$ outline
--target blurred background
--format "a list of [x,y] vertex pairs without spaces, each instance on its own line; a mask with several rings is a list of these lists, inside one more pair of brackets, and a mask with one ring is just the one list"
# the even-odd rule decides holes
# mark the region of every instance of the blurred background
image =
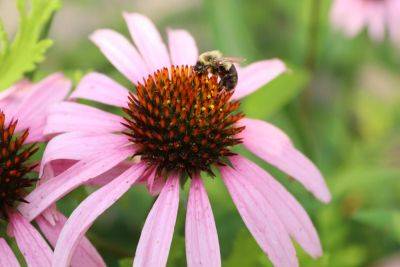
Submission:
[[[333,30],[329,22],[330,1],[308,0],[289,1],[275,0],[174,0],[170,1],[158,0],[143,1],[125,0],[67,0],[54,18],[49,37],[56,41],[41,66],[38,76],[60,70],[65,72],[76,82],[88,71],[95,70],[108,74],[126,86],[132,88],[87,38],[97,28],[112,28],[129,36],[122,17],[123,11],[144,13],[154,21],[164,36],[166,27],[188,29],[196,38],[200,52],[217,48],[228,55],[244,57],[248,62],[275,57],[284,59],[291,71],[275,80],[243,101],[242,108],[249,117],[267,120],[284,129],[300,149],[322,170],[333,195],[333,201],[328,205],[321,204],[302,188],[284,175],[253,156],[249,156],[270,172],[290,190],[308,211],[318,229],[324,250],[323,258],[314,261],[297,246],[301,266],[400,266],[400,47],[395,47],[388,41],[378,44],[371,41],[365,32],[353,39],[348,39]],[[143,187],[135,187],[97,221],[88,234],[110,266],[129,266],[147,214],[154,200],[147,193]],[[216,221],[224,266],[270,266],[269,262],[246,228],[221,181],[205,178],[206,184]],[[187,184],[181,198],[182,199],[168,266],[186,266],[184,239],[185,204],[187,193]],[[0,0],[0,15],[11,35],[19,23],[14,0]],[[81,188],[59,203],[59,207],[68,215],[94,188]]]

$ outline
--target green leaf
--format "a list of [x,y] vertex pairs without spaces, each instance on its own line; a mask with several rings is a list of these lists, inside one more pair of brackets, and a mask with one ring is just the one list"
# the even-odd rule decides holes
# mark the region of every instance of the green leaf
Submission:
[[43,61],[45,52],[54,43],[49,39],[42,39],[42,35],[48,28],[48,23],[55,11],[59,9],[61,5],[60,0],[17,0],[17,6],[20,16],[20,25],[13,41],[9,41],[2,22],[0,20],[0,91],[4,90],[23,77],[24,74],[34,70],[37,64]]
[[355,214],[353,218],[357,221],[383,231],[400,243],[400,211],[396,210],[385,210],[377,209],[373,210],[360,211]]
[[298,68],[288,67],[291,69],[287,73],[280,76],[247,97],[242,104],[242,107],[246,116],[264,119],[271,116],[276,112],[280,110],[283,106],[287,104],[303,90],[309,81],[309,73],[306,71]]

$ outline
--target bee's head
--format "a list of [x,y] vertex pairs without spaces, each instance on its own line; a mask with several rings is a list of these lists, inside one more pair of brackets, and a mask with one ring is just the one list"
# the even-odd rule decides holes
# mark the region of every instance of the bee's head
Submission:
[[207,70],[207,66],[204,64],[199,60],[193,68],[195,72],[200,73],[205,73]]

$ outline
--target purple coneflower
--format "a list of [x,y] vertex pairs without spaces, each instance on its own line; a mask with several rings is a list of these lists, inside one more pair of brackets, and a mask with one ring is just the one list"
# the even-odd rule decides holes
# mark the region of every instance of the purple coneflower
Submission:
[[371,38],[376,41],[381,41],[384,39],[386,30],[388,31],[390,37],[395,43],[400,44],[400,1],[396,0],[335,0],[331,10],[331,20],[334,27],[343,31],[348,37],[353,37],[359,33],[364,27],[368,27],[368,32]]
[[[41,167],[42,173],[51,162],[59,160],[69,160],[74,163],[68,170],[42,184],[26,198],[31,203],[20,206],[20,211],[29,218],[33,219],[56,201],[72,190],[98,176],[107,173],[104,186],[92,194],[77,207],[63,229],[56,247],[53,265],[58,266],[68,266],[74,250],[81,238],[97,218],[135,184],[146,182],[150,192],[158,197],[146,220],[134,258],[134,266],[166,266],[177,214],[179,199],[179,183],[189,179],[190,189],[186,219],[186,250],[188,266],[221,266],[221,260],[217,232],[211,208],[202,179],[203,174],[210,176],[219,171],[225,184],[245,223],[260,246],[276,266],[296,266],[298,263],[291,236],[313,257],[321,256],[322,250],[317,233],[307,213],[288,191],[263,169],[245,158],[232,152],[232,147],[240,143],[256,155],[285,172],[301,183],[319,199],[324,202],[330,202],[330,193],[318,169],[294,147],[289,138],[280,130],[267,122],[246,118],[239,110],[239,100],[267,83],[285,71],[285,65],[278,59],[260,61],[238,69],[239,83],[233,92],[220,87],[217,76],[197,73],[192,69],[199,55],[194,39],[185,30],[168,30],[169,52],[154,24],[146,17],[139,14],[123,14],[127,23],[136,48],[122,35],[112,30],[104,29],[97,31],[90,37],[115,67],[136,86],[136,95],[101,73],[90,73],[83,78],[71,99],[86,99],[117,107],[126,112],[124,117],[109,113],[90,106],[70,101],[63,102],[52,108],[45,131],[49,134],[61,134],[52,139],[45,152]],[[135,164],[125,162],[133,157],[138,159]]]
[[[8,226],[7,231],[9,237],[14,237],[19,248],[28,266],[39,267],[46,267],[52,265],[53,252],[47,242],[31,223],[17,211],[17,206],[21,203],[27,203],[25,197],[27,190],[36,183],[35,173],[37,164],[32,163],[32,157],[38,149],[37,143],[46,140],[43,131],[49,106],[64,99],[71,88],[71,83],[60,74],[54,74],[34,85],[26,81],[21,82],[0,94],[0,220],[5,220]],[[65,222],[66,218],[52,206],[35,219],[37,224],[48,241],[54,246]],[[79,248],[73,255],[72,266],[105,266],[104,262],[93,246],[84,238],[79,244]],[[0,266],[9,267],[20,266],[14,254],[7,243],[5,237],[0,237]],[[43,178],[47,178],[50,174],[46,174]],[[51,166],[47,171],[53,170]]]

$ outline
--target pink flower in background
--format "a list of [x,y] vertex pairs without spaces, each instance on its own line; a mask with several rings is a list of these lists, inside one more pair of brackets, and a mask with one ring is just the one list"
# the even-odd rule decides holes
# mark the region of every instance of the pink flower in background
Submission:
[[[36,142],[46,141],[43,131],[49,106],[64,99],[70,90],[71,84],[62,74],[53,74],[35,85],[25,81],[21,82],[0,94],[0,146],[1,150],[0,159],[0,219],[5,219],[8,224],[8,235],[15,238],[18,247],[22,253],[28,266],[41,267],[51,266],[53,252],[45,240],[32,224],[16,210],[18,203],[25,202],[26,189],[34,185],[36,180],[32,175],[35,171],[35,164],[29,160],[37,150]],[[66,218],[52,206],[37,217],[36,221],[47,240],[54,246]],[[72,266],[105,266],[103,260],[88,240],[84,239],[79,243],[79,248],[74,255]],[[14,254],[3,237],[0,237],[0,265],[9,267],[20,266]],[[51,165],[46,172],[53,170]],[[51,177],[49,173],[42,178]]]
[[[19,207],[20,212],[32,220],[58,200],[79,186],[103,175],[104,186],[93,193],[77,207],[63,228],[55,250],[53,263],[57,266],[69,266],[73,252],[85,233],[99,216],[111,206],[135,184],[146,183],[150,192],[158,197],[145,222],[134,259],[134,266],[166,266],[179,204],[179,182],[190,181],[190,188],[186,219],[186,249],[188,266],[221,266],[221,260],[217,232],[212,211],[201,176],[205,173],[212,175],[218,170],[242,218],[259,245],[276,266],[297,266],[298,262],[291,236],[313,257],[319,257],[322,253],[320,242],[313,224],[305,211],[292,195],[266,171],[245,158],[232,152],[230,148],[240,143],[253,153],[296,179],[323,202],[330,202],[330,193],[318,169],[294,147],[289,138],[280,130],[267,122],[246,118],[238,111],[240,99],[261,87],[285,71],[285,65],[278,59],[260,61],[238,69],[239,82],[234,91],[228,91],[220,87],[216,76],[196,73],[192,68],[199,56],[195,41],[189,33],[183,30],[168,30],[169,52],[153,23],[145,16],[134,14],[123,14],[136,47],[119,33],[105,28],[97,31],[90,37],[114,66],[136,86],[136,95],[103,74],[91,73],[85,76],[71,96],[71,100],[85,99],[117,107],[126,112],[124,117],[71,101],[62,102],[51,109],[45,130],[46,134],[59,134],[50,141],[44,154],[41,169],[42,174],[52,162],[66,159],[74,163],[70,168],[43,183],[25,198],[30,202]],[[137,161],[129,161],[133,156]]]
[[348,37],[353,37],[362,31],[363,28],[366,27],[371,38],[376,41],[383,41],[386,31],[388,31],[390,38],[396,43],[400,44],[400,1],[396,0],[335,0],[331,12],[331,20],[334,27],[344,32]]

